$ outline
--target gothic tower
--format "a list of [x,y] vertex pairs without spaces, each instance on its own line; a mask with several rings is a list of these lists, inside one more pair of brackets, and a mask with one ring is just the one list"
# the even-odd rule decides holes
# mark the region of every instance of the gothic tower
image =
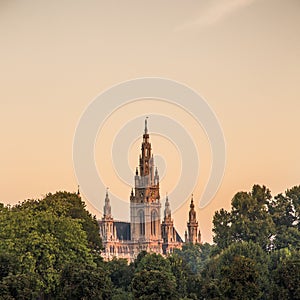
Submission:
[[141,149],[141,153],[139,157],[139,168],[136,168],[136,173],[134,178],[135,186],[134,190],[132,189],[130,200],[130,210],[131,232],[131,239],[142,244],[143,250],[155,250],[157,246],[161,243],[161,236],[160,211],[161,207],[159,189],[159,177],[157,169],[155,169],[153,155],[147,127],[147,120],[146,118],[142,144]]
[[103,241],[115,241],[117,238],[116,233],[116,229],[114,225],[114,220],[111,213],[111,209],[110,200],[108,194],[108,190],[106,190],[106,192],[105,203],[103,212],[102,224],[101,228],[100,235]]
[[164,218],[162,224],[162,232],[163,246],[162,244],[163,249],[163,253],[165,254],[173,252],[173,248],[176,248],[177,242],[176,231],[174,227],[173,220],[171,216],[171,213],[170,204],[167,196],[166,198],[164,214]]
[[189,216],[189,220],[187,224],[188,230],[189,231],[185,233],[185,240],[186,242],[195,244],[196,243],[201,243],[201,236],[200,229],[198,232],[198,222],[196,218],[196,212],[194,208],[194,206],[193,195],[192,197],[190,207]]

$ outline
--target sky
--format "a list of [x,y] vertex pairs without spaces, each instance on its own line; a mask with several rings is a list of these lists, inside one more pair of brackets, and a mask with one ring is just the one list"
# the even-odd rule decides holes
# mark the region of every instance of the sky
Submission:
[[[133,1],[33,0],[0,0],[0,97],[1,101],[0,120],[0,202],[14,204],[29,198],[39,198],[48,193],[60,190],[76,191],[78,182],[74,169],[72,156],[73,138],[81,116],[92,101],[105,90],[121,82],[142,77],[159,77],[172,79],[191,88],[204,98],[214,112],[221,126],[226,143],[226,166],[223,180],[214,198],[206,207],[196,210],[203,241],[212,242],[212,220],[214,212],[221,208],[230,209],[231,198],[239,191],[250,191],[253,184],[265,184],[276,195],[295,185],[300,185],[299,133],[300,123],[300,0],[269,0]],[[133,173],[138,163],[138,154],[144,125],[129,127],[131,121],[149,115],[149,132],[157,114],[166,115],[183,126],[191,137],[198,152],[201,168],[193,192],[195,200],[200,198],[208,178],[212,158],[208,140],[198,123],[177,107],[164,107],[165,103],[153,100],[134,103],[113,111],[99,130],[95,144],[95,162],[103,184],[109,187],[112,200],[112,211],[117,219],[129,219],[129,210],[120,211],[113,203],[116,196],[128,202],[131,186],[121,180],[111,163],[111,150],[113,139],[121,132],[133,134],[129,149],[121,149]],[[152,147],[161,168],[161,194],[163,203],[166,193],[188,180],[196,180],[194,175],[180,182],[181,152],[175,141],[154,132],[151,136]],[[183,237],[188,215],[189,197],[182,200],[182,206],[172,210],[175,225]],[[95,189],[95,200],[83,197],[90,211],[100,217],[106,192],[100,183]]]

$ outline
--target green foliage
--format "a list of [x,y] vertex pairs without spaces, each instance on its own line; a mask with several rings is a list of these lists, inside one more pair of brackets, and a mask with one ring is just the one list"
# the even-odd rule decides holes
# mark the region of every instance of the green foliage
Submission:
[[175,277],[178,295],[181,297],[183,297],[188,294],[187,293],[187,288],[188,278],[191,273],[186,263],[181,256],[177,253],[173,253],[166,258],[169,262],[171,269],[171,271]]
[[170,263],[160,255],[152,254],[147,254],[142,258],[138,264],[131,284],[132,288],[133,295],[135,299],[177,299],[176,285],[176,281],[174,276],[171,271]]
[[56,299],[100,299],[112,299],[112,284],[108,275],[108,272],[105,270],[104,265],[99,265],[99,266],[86,264],[70,263],[64,267],[61,277],[60,286],[56,295]]
[[268,211],[267,205],[271,198],[270,191],[264,186],[254,185],[251,193],[241,192],[237,193],[232,200],[232,210],[230,213],[223,210],[216,212],[213,221],[214,226],[213,231],[215,233],[214,240],[220,249],[224,249],[232,243],[242,241],[252,241],[259,244],[264,249],[269,249],[271,245],[271,238],[275,233],[275,226],[271,216]]
[[131,282],[133,277],[134,268],[133,265],[128,266],[127,260],[123,259],[121,259],[113,258],[112,260],[107,262],[107,268],[109,272],[111,280],[114,286],[118,289],[125,290],[123,291],[128,291]]
[[270,201],[268,206],[271,216],[276,227],[276,232],[275,237],[273,243],[275,249],[279,249],[287,247],[296,249],[300,249],[300,241],[299,218],[299,207],[300,187],[295,187],[287,191],[285,195],[280,194]]
[[11,208],[0,204],[0,281],[1,299],[166,299],[299,299],[300,291],[300,186],[294,187],[272,199],[269,189],[263,186],[255,185],[250,193],[240,192],[233,197],[231,211],[222,210],[216,212],[213,220],[215,245],[203,244],[184,244],[181,250],[177,249],[166,258],[159,255],[141,252],[133,263],[129,264],[123,259],[114,259],[105,263],[100,256],[101,243],[97,221],[86,209],[82,200],[75,194],[61,192],[49,194],[42,200],[28,200]]
[[222,208],[220,211],[215,212],[215,214],[213,220],[213,226],[214,224],[213,230],[214,234],[215,234],[213,239],[220,249],[224,249],[229,246],[232,241],[231,220],[232,217],[231,214]]
[[1,286],[6,294],[18,299],[28,299],[40,296],[55,294],[61,278],[61,273],[65,266],[71,263],[85,264],[95,266],[94,257],[89,247],[86,231],[82,229],[82,224],[81,219],[73,218],[67,214],[67,205],[58,197],[53,197],[54,201],[52,203],[48,195],[44,200],[38,201],[27,201],[10,209],[1,209],[0,216],[0,259],[2,264],[1,271]]
[[134,299],[132,293],[128,291],[124,291],[123,289],[115,289],[113,294],[112,296],[112,300],[132,300]]
[[0,283],[1,299],[20,299],[24,300],[31,299],[36,299],[40,296],[40,292],[37,288],[39,282],[36,273],[19,273],[17,274],[10,274],[2,279]]
[[260,299],[261,293],[257,280],[259,274],[257,269],[255,265],[255,261],[249,258],[241,256],[234,256],[232,260],[231,265],[225,265],[221,267],[220,273],[223,278],[220,282],[220,290],[222,290],[225,297],[232,299]]
[[271,281],[271,295],[272,299],[300,299],[300,251],[293,249],[284,248],[275,251],[271,253],[271,257],[269,267],[269,273]]
[[85,209],[86,205],[82,200],[76,193],[62,192],[58,192],[54,194],[48,193],[44,199],[40,200],[27,200],[13,208],[16,210],[28,210],[37,212],[40,211],[46,211],[58,216],[58,217],[63,216],[69,217],[73,219],[79,220],[82,226],[82,229],[86,232],[88,240],[89,247],[95,251],[99,251],[102,247],[101,240],[99,234],[99,225],[95,217],[94,217]]
[[174,253],[167,257],[170,263],[172,272],[176,279],[178,295],[182,298],[186,296],[192,299],[198,299],[201,295],[202,280],[201,276],[201,272],[206,266],[210,259],[210,256],[214,247],[214,246],[207,244],[209,243],[201,244],[193,244],[189,243],[184,245],[181,250],[175,249]]
[[292,253],[286,257],[283,257],[281,260],[280,259],[276,268],[272,273],[272,277],[274,281],[273,290],[273,299],[300,299],[300,251],[292,251]]
[[211,259],[206,269],[202,271],[203,281],[202,295],[206,298],[235,299],[260,299],[263,293],[268,294],[268,256],[259,245],[251,242],[239,242],[232,244],[218,255]]
[[300,185],[287,190],[286,192],[286,196],[292,203],[295,213],[296,221],[298,229],[299,231],[300,229]]

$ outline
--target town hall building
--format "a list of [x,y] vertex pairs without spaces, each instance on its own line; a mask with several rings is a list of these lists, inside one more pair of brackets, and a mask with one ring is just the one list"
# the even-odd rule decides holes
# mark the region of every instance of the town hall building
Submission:
[[[106,194],[102,220],[99,220],[100,232],[104,249],[101,254],[104,259],[109,260],[115,257],[120,258],[124,258],[130,261],[134,260],[137,256],[139,252],[144,251],[166,255],[173,252],[175,248],[181,248],[184,242],[174,227],[168,195],[166,198],[163,217],[161,216],[160,183],[158,171],[154,164],[154,160],[146,120],[141,149],[141,153],[139,157],[139,166],[136,170],[134,178],[134,187],[131,192],[130,197],[130,222],[123,222],[114,220],[111,207],[108,191],[107,189]],[[201,237],[192,196],[190,206],[189,217],[185,234],[185,243],[201,243]]]

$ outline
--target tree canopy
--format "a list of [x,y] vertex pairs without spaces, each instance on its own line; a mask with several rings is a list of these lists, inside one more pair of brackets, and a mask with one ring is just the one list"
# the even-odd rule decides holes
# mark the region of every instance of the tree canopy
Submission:
[[25,201],[11,208],[2,207],[0,215],[0,237],[1,285],[4,293],[18,299],[29,299],[39,297],[54,297],[57,293],[64,269],[71,264],[83,265],[92,268],[97,267],[95,255],[101,244],[100,238],[94,239],[93,235],[96,225],[93,218],[86,210],[81,200],[75,194],[60,192],[53,195],[49,193],[44,199]]
[[126,260],[115,258],[107,262],[102,260],[100,254],[102,248],[97,220],[86,209],[84,202],[75,193],[59,192],[47,195],[41,200],[27,200],[12,207],[0,204],[0,283],[1,299],[111,299],[115,300],[130,299],[300,299],[300,186],[293,187],[273,197],[269,189],[264,186],[254,185],[250,192],[239,192],[233,196],[230,212],[220,208],[215,214],[213,220],[214,244],[186,244],[165,257],[159,254],[141,252],[135,261],[129,264]]

